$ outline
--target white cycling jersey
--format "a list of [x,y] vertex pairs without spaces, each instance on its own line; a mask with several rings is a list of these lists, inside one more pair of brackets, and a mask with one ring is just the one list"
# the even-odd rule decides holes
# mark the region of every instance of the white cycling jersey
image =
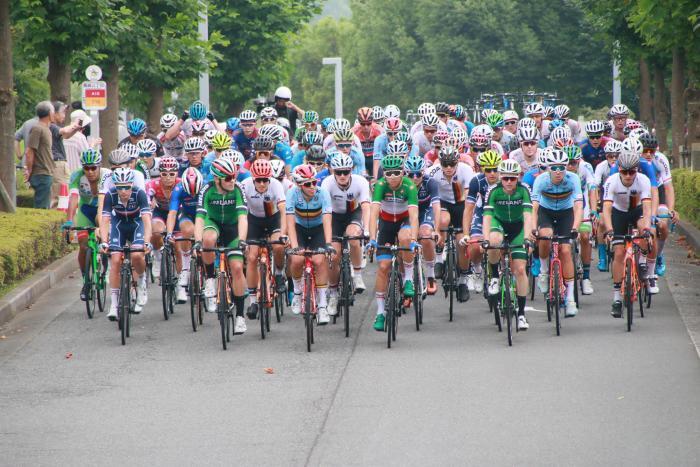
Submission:
[[608,177],[605,183],[603,201],[612,201],[614,209],[621,211],[627,212],[641,205],[643,200],[651,199],[651,184],[649,178],[645,175],[641,173],[637,173],[632,183],[629,187],[625,186],[622,182],[620,173],[618,172]]
[[327,190],[330,194],[333,214],[344,214],[355,211],[364,203],[371,201],[369,183],[364,177],[357,175],[351,175],[349,186],[342,188],[337,182],[334,175],[330,175],[323,180],[321,187]]
[[[419,133],[423,134],[423,125],[420,119],[414,123],[411,128],[409,134],[412,138],[415,134]],[[438,123],[438,130],[444,130],[449,132],[449,129],[447,124],[445,124],[441,119]]]
[[[145,177],[141,172],[137,170],[133,170],[134,176],[135,176],[133,185],[135,190],[140,189],[147,193],[145,185]],[[101,194],[107,194],[114,186],[114,184],[111,177],[106,178],[102,187]]]
[[253,177],[248,177],[240,183],[243,190],[247,201],[248,213],[254,217],[263,218],[267,218],[272,216],[279,212],[279,203],[286,201],[284,188],[280,182],[274,178],[270,178],[270,183],[268,183],[264,192],[260,192],[256,189]]
[[594,172],[594,176],[595,182],[598,187],[602,187],[606,181],[610,174],[611,167],[607,161],[601,161],[596,167]]
[[468,193],[470,183],[475,174],[472,168],[463,162],[459,162],[456,167],[455,174],[449,179],[444,175],[441,164],[435,164],[427,170],[427,175],[438,183],[438,192],[441,201],[452,204],[463,202],[465,201]]
[[537,159],[542,149],[538,148],[536,153],[533,157],[531,161],[527,161],[522,149],[523,148],[519,148],[514,150],[510,153],[508,158],[518,162],[522,169],[523,174],[529,170],[537,165]]
[[668,184],[672,182],[672,178],[669,160],[663,153],[657,151],[654,155],[649,162],[653,165],[659,185],[664,185]]
[[[334,138],[334,134],[329,134],[323,141],[323,148],[326,152],[333,149],[336,149],[336,144]],[[355,135],[353,135],[353,146],[357,147],[362,152],[362,147],[360,139]]]
[[164,155],[174,157],[180,160],[184,155],[184,145],[186,138],[185,134],[182,131],[171,140],[165,140],[165,132],[159,133],[157,137],[162,146]]

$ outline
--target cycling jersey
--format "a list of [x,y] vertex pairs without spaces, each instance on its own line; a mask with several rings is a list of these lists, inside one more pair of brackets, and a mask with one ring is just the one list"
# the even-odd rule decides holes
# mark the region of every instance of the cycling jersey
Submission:
[[170,198],[169,207],[170,211],[180,211],[181,220],[186,218],[188,220],[192,221],[196,218],[197,204],[198,200],[196,196],[191,196],[185,192],[182,184],[177,184],[173,191]]
[[[184,121],[181,127],[181,130],[185,135],[188,138],[192,136],[192,129],[193,119],[189,118]],[[213,122],[206,117],[204,120],[204,126],[203,128],[205,132],[211,130],[219,130],[215,126]]]
[[414,206],[418,207],[418,190],[413,182],[407,177],[403,177],[400,184],[395,190],[390,187],[387,180],[384,176],[375,184],[372,202],[380,205],[380,218],[385,221],[395,223],[408,218],[408,210],[409,206]]
[[644,174],[638,173],[629,187],[625,186],[622,182],[620,174],[611,174],[605,182],[603,199],[604,201],[613,203],[613,208],[619,211],[626,212],[633,210],[642,204],[642,201],[651,199],[651,184],[649,179]]
[[475,217],[480,217],[483,211],[484,205],[488,192],[488,190],[496,186],[496,184],[489,184],[484,173],[478,173],[470,180],[468,195],[465,202],[475,205]]
[[151,200],[155,203],[154,211],[165,212],[166,216],[170,205],[170,197],[175,187],[180,183],[180,179],[177,178],[174,185],[170,188],[170,193],[167,195],[161,179],[151,180],[146,183],[146,192]]
[[160,162],[160,158],[154,156],[154,165],[150,168],[148,168],[143,160],[139,160],[136,165],[135,169],[143,174],[147,180],[150,179],[156,179],[160,177],[160,168],[159,170]]
[[525,173],[532,168],[537,166],[537,159],[541,152],[541,150],[539,147],[537,150],[531,161],[527,161],[522,148],[517,148],[509,153],[508,158],[518,162],[521,167],[523,173]]
[[[645,159],[641,157],[638,168],[638,171],[646,176],[650,181],[652,188],[658,188],[659,184],[656,175],[656,171],[652,164]],[[616,163],[610,170],[610,175],[618,173],[619,169]]]
[[463,203],[466,199],[469,188],[469,184],[474,176],[473,170],[466,164],[459,162],[456,167],[454,175],[448,179],[444,174],[442,166],[437,164],[429,168],[427,172],[430,178],[435,180],[438,184],[441,202],[450,204]]
[[536,178],[532,191],[532,201],[536,201],[544,208],[555,211],[569,209],[574,206],[575,201],[583,201],[580,179],[576,174],[566,171],[563,180],[558,184],[554,184],[551,180],[551,176],[550,172],[546,172]]
[[361,204],[370,201],[370,191],[368,181],[363,177],[355,175],[350,178],[349,186],[345,187],[339,186],[334,176],[327,177],[321,184],[321,188],[327,190],[331,199],[333,214],[345,214],[353,212],[360,208]]
[[[327,152],[333,149],[337,149],[334,137],[334,134],[331,133],[324,139],[323,144],[323,149]],[[353,134],[353,140],[352,144],[353,149],[357,149],[362,154],[362,145],[360,140],[357,136]]]
[[532,205],[529,192],[526,187],[518,183],[513,193],[509,194],[506,192],[502,184],[498,184],[488,191],[484,208],[484,217],[488,216],[496,219],[501,222],[508,223],[522,222],[524,219],[524,212],[532,212]]
[[369,158],[373,156],[374,150],[374,144],[377,137],[383,134],[383,128],[373,122],[370,128],[369,134],[365,135],[363,128],[358,122],[352,129],[353,132],[357,137],[360,140],[362,152],[365,158]]
[[381,160],[387,151],[389,141],[386,133],[382,133],[382,134],[378,136],[374,141],[373,154],[373,160]]
[[184,132],[180,131],[173,139],[167,140],[165,138],[165,132],[160,132],[157,136],[157,140],[161,143],[163,150],[163,155],[174,157],[179,160],[184,156],[184,145],[186,138]]
[[538,165],[535,165],[528,171],[524,174],[522,178],[522,182],[532,193],[532,191],[536,178],[543,173]]
[[597,187],[602,187],[610,174],[611,166],[606,160],[605,163],[600,163],[595,167],[594,176],[595,183]]
[[596,166],[605,159],[605,153],[604,148],[607,143],[610,139],[604,136],[600,141],[600,145],[596,148],[592,146],[589,139],[584,139],[579,145],[581,149],[583,160],[595,166]]
[[95,219],[97,214],[98,196],[102,189],[106,179],[111,178],[111,170],[104,168],[99,168],[100,172],[97,181],[97,193],[93,194],[89,181],[85,175],[84,170],[81,168],[72,173],[69,185],[69,195],[76,195],[79,197],[78,206],[74,220],[77,227],[91,227],[96,225]]
[[[140,189],[146,192],[146,183],[144,175],[138,171],[134,171],[134,177],[133,190],[136,191]],[[105,195],[109,193],[112,188],[114,188],[114,184],[111,177],[107,177],[104,181],[100,193]]]
[[286,201],[284,190],[282,184],[277,180],[273,178],[269,178],[269,182],[265,186],[265,190],[261,193],[256,189],[256,185],[253,178],[248,178],[240,184],[246,197],[248,210],[250,215],[261,218],[266,218],[275,215],[279,210],[278,204]]
[[297,225],[307,228],[317,227],[323,225],[323,214],[332,214],[332,205],[329,193],[326,189],[319,187],[311,198],[307,199],[300,187],[294,186],[287,192],[286,214],[293,214]]
[[668,184],[672,182],[672,177],[669,160],[663,153],[657,151],[651,159],[652,160],[643,159],[648,161],[655,169],[655,173],[659,186]]
[[219,224],[237,224],[239,217],[247,215],[248,211],[246,197],[238,182],[235,185],[233,190],[220,194],[213,181],[202,188],[199,194],[196,217],[207,220],[211,220]]
[[276,143],[273,153],[273,155],[277,157],[285,162],[285,164],[289,165],[293,157],[293,153],[289,145],[281,141]]
[[258,129],[255,127],[250,137],[246,136],[242,129],[240,128],[233,131],[232,138],[238,148],[238,151],[241,152],[246,160],[252,158],[253,148],[253,143],[254,139],[258,137]]
[[410,153],[413,156],[417,156],[424,157],[432,148],[432,144],[425,135],[423,131],[419,131],[412,135],[412,145]]
[[118,219],[125,220],[132,222],[141,221],[141,217],[146,214],[151,215],[151,210],[149,206],[148,198],[145,191],[141,189],[132,189],[129,199],[124,204],[120,201],[116,187],[112,187],[107,193],[104,200],[102,214],[104,216],[111,216],[114,220]]

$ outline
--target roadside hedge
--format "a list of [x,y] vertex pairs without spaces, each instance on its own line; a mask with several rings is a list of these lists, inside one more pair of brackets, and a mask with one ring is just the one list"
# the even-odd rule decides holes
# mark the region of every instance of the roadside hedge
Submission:
[[65,221],[65,214],[59,211],[24,208],[18,208],[15,214],[0,213],[0,285],[4,285],[20,279],[66,254],[70,249],[60,229],[61,224]]
[[688,221],[700,229],[700,171],[692,171],[689,169],[676,169],[672,171],[673,180],[676,196],[676,209],[681,213],[681,219]]

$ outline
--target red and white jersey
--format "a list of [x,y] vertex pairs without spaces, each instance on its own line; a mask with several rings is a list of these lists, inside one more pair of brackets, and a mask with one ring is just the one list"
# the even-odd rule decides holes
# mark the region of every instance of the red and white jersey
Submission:
[[155,204],[154,208],[160,210],[169,211],[169,206],[170,198],[175,187],[180,182],[180,178],[176,178],[174,183],[168,192],[166,193],[165,187],[161,183],[161,178],[149,180],[146,184],[146,192],[150,200]]

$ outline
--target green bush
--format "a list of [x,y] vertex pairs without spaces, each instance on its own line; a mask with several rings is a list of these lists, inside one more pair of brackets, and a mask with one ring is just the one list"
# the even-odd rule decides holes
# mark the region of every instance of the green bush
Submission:
[[676,197],[676,203],[675,208],[681,213],[681,219],[687,220],[700,229],[700,171],[692,171],[688,169],[674,169],[672,173]]
[[17,280],[44,266],[67,253],[70,249],[60,228],[65,219],[65,214],[59,211],[18,208],[15,214],[0,213],[0,286]]

